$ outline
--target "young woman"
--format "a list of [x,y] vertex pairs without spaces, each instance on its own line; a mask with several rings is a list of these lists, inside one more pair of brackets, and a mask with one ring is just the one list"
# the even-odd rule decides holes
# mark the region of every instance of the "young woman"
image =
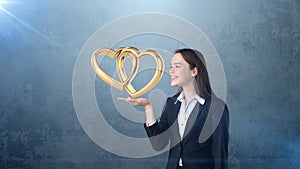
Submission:
[[221,100],[216,97],[212,91],[203,55],[198,51],[190,49],[180,49],[175,52],[170,64],[170,68],[171,86],[175,86],[179,87],[179,91],[174,96],[167,99],[163,112],[159,121],[155,117],[151,103],[147,98],[118,98],[118,99],[132,104],[138,106],[144,106],[146,114],[146,122],[144,126],[148,136],[154,149],[159,151],[166,147],[170,142],[170,151],[166,169],[227,169],[228,149],[229,135],[228,131],[229,123],[229,118],[227,106]]

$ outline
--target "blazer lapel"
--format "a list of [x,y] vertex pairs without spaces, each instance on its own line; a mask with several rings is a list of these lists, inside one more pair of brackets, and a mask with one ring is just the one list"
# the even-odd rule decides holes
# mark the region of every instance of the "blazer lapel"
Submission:
[[180,109],[181,103],[180,101],[177,101],[176,104],[174,102],[174,106],[173,104],[170,112],[171,115],[170,116],[171,123],[175,123],[173,122],[177,121],[178,114]]
[[183,137],[181,138],[185,138],[186,136],[190,131],[194,125],[199,115],[201,115],[203,110],[205,106],[203,105],[204,106],[200,106],[200,103],[197,103],[195,106],[188,119],[187,122],[184,132]]

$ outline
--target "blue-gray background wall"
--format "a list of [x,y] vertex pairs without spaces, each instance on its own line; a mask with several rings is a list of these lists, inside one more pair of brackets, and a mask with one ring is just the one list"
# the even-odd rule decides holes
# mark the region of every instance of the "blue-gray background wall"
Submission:
[[[123,16],[145,12],[161,12],[178,16],[187,20],[202,30],[214,45],[223,63],[227,81],[227,103],[229,107],[231,123],[230,130],[231,139],[229,148],[230,160],[230,168],[236,168],[247,169],[252,168],[271,169],[300,168],[300,87],[299,69],[300,65],[300,0],[255,0],[249,1],[233,0],[229,1],[213,0],[185,1],[81,1],[77,0],[55,1],[15,1],[3,4],[0,12],[0,168],[145,168],[165,168],[166,153],[155,157],[138,159],[122,157],[109,153],[98,146],[87,136],[81,127],[74,109],[72,97],[72,77],[75,63],[81,49],[87,40],[93,33],[106,24]],[[142,132],[142,124],[137,124],[136,132]],[[110,120],[113,125],[114,120],[112,115]],[[103,85],[105,90],[110,88]],[[135,128],[130,131],[135,132]]]

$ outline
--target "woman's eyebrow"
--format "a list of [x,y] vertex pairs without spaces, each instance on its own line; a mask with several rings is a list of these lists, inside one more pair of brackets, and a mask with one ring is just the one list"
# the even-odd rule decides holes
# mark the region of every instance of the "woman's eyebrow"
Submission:
[[[176,63],[172,63],[175,65],[182,65],[182,63],[178,62],[174,62]],[[172,65],[172,64],[171,62],[170,65]]]

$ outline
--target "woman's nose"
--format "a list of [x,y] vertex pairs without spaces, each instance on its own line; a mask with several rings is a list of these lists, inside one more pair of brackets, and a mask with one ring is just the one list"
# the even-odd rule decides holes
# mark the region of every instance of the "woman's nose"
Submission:
[[170,67],[169,74],[175,73],[173,72],[175,71],[171,68]]

